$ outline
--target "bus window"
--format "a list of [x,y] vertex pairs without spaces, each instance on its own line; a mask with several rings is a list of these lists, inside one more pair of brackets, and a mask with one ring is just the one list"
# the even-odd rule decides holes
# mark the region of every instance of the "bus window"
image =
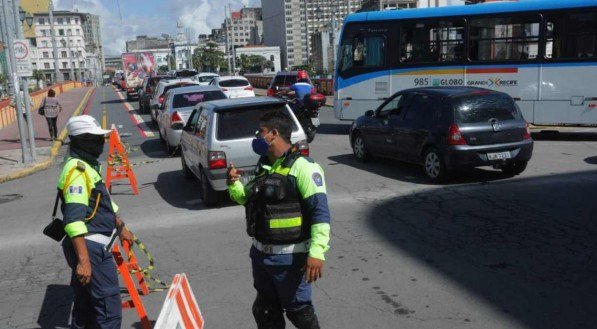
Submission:
[[567,13],[560,12],[557,14],[552,14],[546,15],[546,34],[545,57],[549,59],[592,58],[597,57],[597,27],[595,23],[597,19],[597,12]]
[[354,37],[345,39],[341,47],[340,72],[346,71],[352,68],[363,67],[381,67],[385,66],[385,60],[386,44],[384,36],[356,36]]
[[414,62],[418,63],[425,62],[449,62],[461,60],[464,56],[464,42],[463,38],[464,26],[464,21],[461,20],[457,21],[443,21],[436,23],[416,23],[406,24],[402,26],[401,41],[402,39],[401,62]]
[[469,56],[472,61],[498,61],[535,59],[538,55],[539,34],[539,30],[540,25],[538,16],[526,16],[522,17],[503,17],[472,19],[469,25],[469,35],[470,45]]

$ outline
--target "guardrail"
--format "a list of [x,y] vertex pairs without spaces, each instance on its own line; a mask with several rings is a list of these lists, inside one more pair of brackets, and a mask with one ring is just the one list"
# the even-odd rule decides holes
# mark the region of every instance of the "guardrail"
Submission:
[[[82,87],[85,85],[80,82],[68,81],[61,83],[52,85],[41,90],[34,92],[30,93],[32,103],[31,108],[31,112],[34,112],[38,110],[43,100],[47,96],[47,92],[51,89],[55,89],[56,95],[58,95],[72,89]],[[15,107],[11,105],[9,99],[4,100],[0,101],[0,129],[1,129],[15,122],[16,122],[16,117],[17,111]]]
[[[312,78],[312,82],[319,92],[325,95],[333,95],[334,91],[333,86],[333,80],[328,78],[322,78],[318,79],[317,78],[313,79]],[[244,77],[248,79],[252,86],[256,88],[267,89],[269,86],[274,76],[245,75]]]

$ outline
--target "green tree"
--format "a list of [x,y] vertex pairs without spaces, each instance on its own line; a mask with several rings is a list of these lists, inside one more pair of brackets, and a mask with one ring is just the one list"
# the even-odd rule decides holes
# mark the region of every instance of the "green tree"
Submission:
[[200,71],[206,71],[213,72],[227,70],[227,63],[224,52],[219,49],[217,43],[213,42],[208,42],[204,46],[195,48],[193,52],[193,59],[192,57],[193,66]]
[[158,71],[163,72],[168,72],[168,65],[162,65],[158,67]]
[[45,75],[43,71],[37,69],[32,71],[32,78],[36,80],[38,86],[40,81],[44,81],[45,79]]
[[260,55],[249,55],[241,54],[239,58],[237,58],[237,65],[242,71],[250,73],[262,73],[265,69],[269,69],[273,70],[274,68],[273,62]]
[[302,70],[307,71],[307,72],[310,77],[314,77],[316,74],[315,69],[312,67],[308,65],[296,65],[290,68],[291,71],[297,71]]
[[3,95],[7,93],[7,78],[2,74],[0,74],[0,100],[3,96]]

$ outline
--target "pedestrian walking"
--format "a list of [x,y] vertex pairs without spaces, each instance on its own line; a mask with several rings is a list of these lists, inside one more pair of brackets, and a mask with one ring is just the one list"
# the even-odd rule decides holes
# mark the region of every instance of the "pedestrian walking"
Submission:
[[257,295],[252,310],[258,329],[272,329],[285,328],[284,311],[289,320],[299,329],[316,329],[320,328],[311,297],[311,283],[322,277],[324,257],[329,248],[330,232],[330,213],[328,207],[323,170],[316,162],[300,153],[297,147],[291,144],[292,120],[281,112],[269,112],[260,119],[260,125],[252,144],[254,152],[262,156],[257,167],[255,178],[245,186],[239,180],[242,171],[231,164],[227,172],[227,182],[232,200],[246,207],[247,232],[253,239],[250,253],[254,286],[257,291]]
[[105,136],[111,131],[102,129],[93,117],[86,115],[71,117],[67,123],[67,129],[71,143],[68,158],[61,173],[57,186],[61,194],[64,229],[67,234],[62,244],[67,263],[72,268],[71,285],[74,290],[74,303],[72,314],[71,328],[120,328],[122,315],[119,283],[115,261],[111,253],[111,248],[115,235],[132,243],[132,236],[118,216],[118,206],[113,202],[100,174],[101,170],[98,158],[103,151]]
[[58,113],[62,111],[62,107],[57,98],[54,90],[50,89],[47,94],[47,96],[42,102],[41,108],[43,109],[43,112],[47,122],[50,136],[50,140],[53,141],[57,138],[57,119]]

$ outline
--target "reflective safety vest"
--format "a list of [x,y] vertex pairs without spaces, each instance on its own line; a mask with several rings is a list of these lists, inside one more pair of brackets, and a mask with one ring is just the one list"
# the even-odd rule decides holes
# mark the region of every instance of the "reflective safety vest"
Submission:
[[62,191],[61,195],[63,203],[62,210],[64,217],[63,223],[65,231],[70,238],[88,233],[98,233],[110,236],[115,226],[115,213],[118,209],[117,205],[112,202],[109,192],[103,182],[100,174],[91,166],[81,159],[73,158],[69,158],[64,167],[57,185],[58,189]]
[[301,204],[302,200],[295,181],[290,179],[288,175],[294,162],[301,156],[300,152],[296,151],[289,155],[273,173],[269,173],[265,170],[256,178],[251,187],[251,193],[246,205],[247,233],[258,241],[265,244],[291,244],[305,241],[310,238],[310,223],[304,220]]

